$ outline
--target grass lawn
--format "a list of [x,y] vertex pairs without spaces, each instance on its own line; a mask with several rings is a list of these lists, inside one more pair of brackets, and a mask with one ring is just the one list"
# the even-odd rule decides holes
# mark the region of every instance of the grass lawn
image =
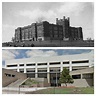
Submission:
[[67,88],[57,87],[53,87],[55,88],[50,88],[36,91],[32,92],[25,93],[27,94],[94,94],[94,88],[93,87],[89,87],[83,88],[85,87],[79,88]]

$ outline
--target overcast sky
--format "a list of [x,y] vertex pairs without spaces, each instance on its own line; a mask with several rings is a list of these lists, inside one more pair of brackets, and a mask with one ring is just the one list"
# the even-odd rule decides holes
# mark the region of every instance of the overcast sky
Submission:
[[83,28],[83,32],[84,38],[85,39],[89,37],[94,38],[94,8],[94,4],[90,2],[59,2],[61,3],[57,2],[39,2],[35,3],[31,2],[29,3],[25,2],[3,2],[2,5],[2,37],[2,42],[9,41],[11,40],[12,36],[14,36],[15,30],[18,27],[22,26],[29,25],[39,20],[45,20],[51,22],[49,23],[54,23],[56,22],[56,18],[62,18],[63,16],[70,17],[70,25],[73,26],[81,26]]
[[37,58],[42,57],[57,56],[65,55],[78,54],[87,53],[93,51],[90,49],[4,49],[6,50],[2,50],[2,65],[4,66],[6,60],[16,59],[27,58]]

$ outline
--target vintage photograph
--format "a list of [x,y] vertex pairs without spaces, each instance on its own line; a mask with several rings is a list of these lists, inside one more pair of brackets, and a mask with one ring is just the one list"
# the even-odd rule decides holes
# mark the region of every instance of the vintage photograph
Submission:
[[3,49],[2,52],[2,94],[94,94],[94,50],[92,49],[48,49]]
[[94,47],[94,2],[2,2],[2,47]]

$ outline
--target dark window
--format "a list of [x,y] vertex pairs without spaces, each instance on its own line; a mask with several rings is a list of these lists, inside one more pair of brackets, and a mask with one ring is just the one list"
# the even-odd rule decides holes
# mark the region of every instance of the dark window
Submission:
[[24,64],[20,64],[19,66],[24,66]]
[[35,72],[35,70],[27,70],[27,72]]
[[79,74],[77,75],[72,75],[72,78],[75,79],[80,79],[81,77],[81,75]]
[[15,77],[15,75],[12,75],[12,77]]
[[84,79],[92,79],[93,78],[93,74],[91,73],[89,74],[83,74],[82,77]]
[[72,63],[89,63],[89,60],[85,60],[83,61],[72,61]]
[[56,70],[51,69],[50,72],[56,72],[54,73],[59,72],[60,72],[60,69]]
[[17,67],[17,65],[7,65],[7,67]]
[[11,74],[8,74],[9,77],[11,77]]
[[53,62],[51,63],[49,64],[51,65],[60,64],[60,62]]
[[24,73],[24,70],[20,70],[21,73]]
[[4,74],[8,77],[15,77],[15,75],[6,73]]
[[47,63],[39,63],[36,65],[47,65]]
[[69,64],[69,61],[64,61],[63,64]]
[[35,64],[26,64],[26,66],[35,66]]
[[31,73],[27,73],[27,77],[34,78],[35,78],[35,74],[33,73],[29,74]]
[[57,77],[53,77],[53,81],[54,79],[56,82],[56,78],[58,80],[61,78],[59,77],[55,78]]
[[47,78],[47,73],[39,73],[38,76],[38,78]]
[[55,25],[54,30],[57,30],[57,27]]
[[38,70],[38,72],[47,72],[47,70]]

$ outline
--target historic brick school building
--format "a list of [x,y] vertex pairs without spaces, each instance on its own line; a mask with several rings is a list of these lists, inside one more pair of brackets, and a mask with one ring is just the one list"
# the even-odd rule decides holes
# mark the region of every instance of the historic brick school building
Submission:
[[20,42],[26,40],[30,40],[34,41],[43,40],[41,41],[46,40],[66,40],[64,41],[71,40],[83,40],[83,38],[82,27],[71,27],[70,24],[70,19],[69,17],[67,18],[66,19],[64,15],[62,20],[61,18],[60,21],[57,17],[56,20],[56,24],[50,24],[49,22],[45,21],[43,21],[39,23],[35,22],[37,23],[33,23],[30,25],[22,27],[17,27],[19,28],[15,29],[15,41]]

